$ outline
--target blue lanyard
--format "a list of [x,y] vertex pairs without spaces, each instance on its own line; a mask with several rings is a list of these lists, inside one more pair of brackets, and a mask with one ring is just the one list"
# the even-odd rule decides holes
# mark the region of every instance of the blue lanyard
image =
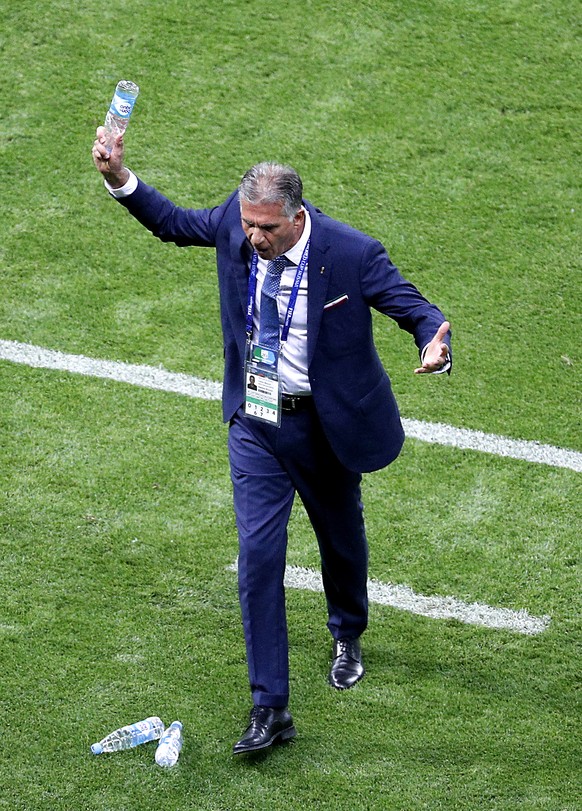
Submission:
[[[280,341],[282,345],[287,339],[293,316],[303,274],[308,263],[310,239],[309,239],[304,249],[299,265],[298,265],[289,300]],[[247,341],[251,342],[253,327],[253,318],[256,295],[257,279],[258,255],[255,250],[252,257],[248,291],[246,326]]]

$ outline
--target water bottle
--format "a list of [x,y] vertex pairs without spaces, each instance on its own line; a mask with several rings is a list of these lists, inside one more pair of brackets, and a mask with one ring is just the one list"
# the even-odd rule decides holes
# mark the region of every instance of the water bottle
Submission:
[[134,82],[126,80],[121,80],[117,85],[110,107],[107,113],[104,126],[107,131],[107,145],[110,151],[114,138],[125,131],[136,100],[139,93],[139,88]]
[[155,760],[158,765],[165,767],[171,767],[175,765],[178,759],[183,744],[182,731],[182,725],[180,721],[174,721],[166,730],[163,735],[157,748],[155,755]]
[[160,739],[164,731],[164,725],[159,717],[154,716],[133,724],[122,727],[112,732],[99,742],[92,745],[91,750],[93,754],[97,754],[120,751],[128,749],[149,741]]

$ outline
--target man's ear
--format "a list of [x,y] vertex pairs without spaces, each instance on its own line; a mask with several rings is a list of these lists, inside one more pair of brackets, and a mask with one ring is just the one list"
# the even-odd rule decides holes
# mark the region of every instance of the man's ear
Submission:
[[294,217],[294,223],[295,227],[302,227],[303,224],[305,220],[305,211],[302,207],[296,214]]

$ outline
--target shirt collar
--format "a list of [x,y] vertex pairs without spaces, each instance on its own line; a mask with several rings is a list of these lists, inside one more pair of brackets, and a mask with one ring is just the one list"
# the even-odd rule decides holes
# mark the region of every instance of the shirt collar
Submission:
[[311,233],[311,220],[309,212],[303,206],[303,210],[305,213],[305,225],[301,236],[298,242],[284,254],[290,262],[297,266],[299,265],[306,245]]

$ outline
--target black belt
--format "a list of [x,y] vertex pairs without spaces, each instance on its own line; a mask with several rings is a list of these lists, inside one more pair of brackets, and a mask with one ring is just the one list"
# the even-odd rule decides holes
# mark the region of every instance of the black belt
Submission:
[[282,393],[281,410],[287,413],[294,413],[308,409],[313,406],[313,399],[311,395],[291,395]]

